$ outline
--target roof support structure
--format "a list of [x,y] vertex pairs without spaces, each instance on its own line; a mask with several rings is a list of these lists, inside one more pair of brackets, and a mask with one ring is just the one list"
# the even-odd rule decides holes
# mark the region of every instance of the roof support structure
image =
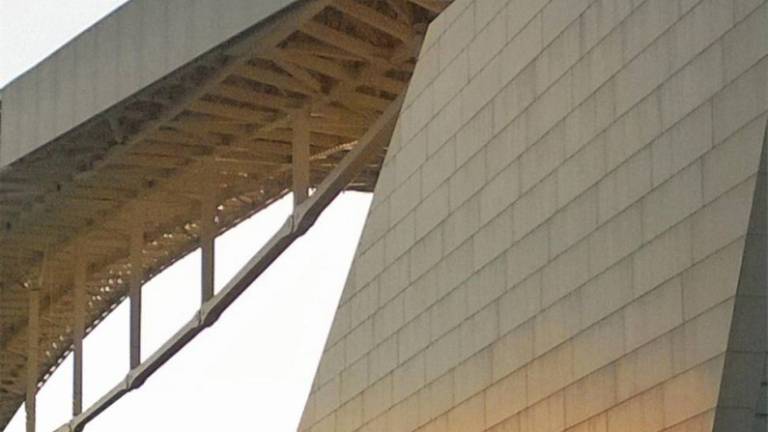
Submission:
[[361,171],[369,160],[389,143],[404,98],[402,94],[393,102],[358,142],[354,149],[348,153],[318,187],[313,195],[297,206],[278,231],[238,272],[218,293],[204,303],[193,319],[186,324],[145,361],[133,366],[124,379],[84,412],[76,416],[67,424],[59,428],[57,432],[83,431],[84,426],[130,391],[138,388],[154,373],[206,328],[214,324],[228,307],[297,239],[310,229],[322,212]]
[[[38,251],[51,248],[50,262],[57,263],[54,284],[44,286],[39,305],[38,388],[48,380],[70,350],[76,357],[72,410],[77,419],[93,413],[82,406],[82,339],[127,297],[131,302],[130,381],[152,361],[141,353],[141,286],[183,256],[201,247],[201,323],[213,323],[222,306],[240,295],[239,283],[215,294],[215,237],[294,190],[293,221],[309,220],[300,213],[321,198],[321,183],[357,147],[371,126],[407,86],[426,27],[436,13],[407,0],[299,0],[270,19],[256,25],[64,135],[0,173],[0,181],[25,187],[1,196],[0,283],[21,287],[3,291],[0,326],[4,336],[0,348],[0,425],[5,425],[24,401],[26,357],[29,323],[27,290],[43,265]],[[372,191],[384,152],[380,151],[341,186],[351,190]],[[140,236],[133,232],[139,215],[145,222]],[[87,251],[87,270],[80,269],[79,254]],[[84,272],[85,283],[75,283],[79,270]],[[183,331],[173,345],[193,333]],[[111,394],[96,406],[108,407]],[[82,335],[74,328],[82,317]],[[76,293],[75,285],[85,286],[84,293]]]

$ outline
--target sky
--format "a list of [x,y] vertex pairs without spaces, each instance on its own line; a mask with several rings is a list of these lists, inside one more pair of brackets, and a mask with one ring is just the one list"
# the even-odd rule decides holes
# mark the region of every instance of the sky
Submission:
[[[159,431],[171,430],[200,431],[218,430],[283,432],[296,430],[370,203],[370,194],[346,192],[334,201],[308,233],[297,241],[227,310],[216,324],[202,333],[136,391],[130,393],[88,425],[86,432]],[[121,4],[125,0],[0,0],[0,88]],[[199,305],[200,253],[196,252],[183,259],[144,286],[142,337],[144,359],[193,316]],[[128,369],[128,302],[120,306],[84,340],[84,405],[89,406],[124,377]],[[292,199],[289,195],[217,239],[216,284],[218,289],[267,241],[291,211]],[[38,431],[53,431],[71,418],[72,362],[70,355],[38,394]],[[24,430],[23,406],[5,431],[20,432]]]

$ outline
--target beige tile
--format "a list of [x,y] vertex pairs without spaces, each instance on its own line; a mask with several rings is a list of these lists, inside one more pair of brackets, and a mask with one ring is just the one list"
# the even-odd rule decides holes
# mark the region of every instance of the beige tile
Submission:
[[666,426],[674,425],[716,406],[723,369],[723,356],[719,356],[688,371],[664,383],[663,387],[664,397],[664,418]]
[[688,320],[719,303],[735,295],[739,279],[741,264],[741,258],[744,252],[744,241],[736,241],[692,267],[682,274],[684,319]]
[[469,53],[465,50],[458,55],[448,64],[444,68],[435,79],[434,84],[434,106],[436,110],[442,109],[448,102],[456,97],[464,86],[468,83],[469,77]]
[[546,308],[556,301],[572,292],[584,283],[589,279],[589,245],[587,241],[582,241],[554,259],[543,269],[542,288],[542,307]]
[[572,426],[602,412],[616,403],[616,373],[614,365],[610,365],[595,372],[566,388],[564,397],[565,401],[565,407],[566,427]]
[[589,266],[591,274],[598,274],[622,259],[639,248],[642,243],[642,205],[638,203],[628,208],[596,230],[589,236]]
[[711,0],[706,0],[699,3],[676,24],[674,33],[676,44],[675,48],[677,55],[675,59],[675,68],[686,63],[694,56],[698,54],[723,35],[733,24],[734,10],[733,1]]
[[598,181],[605,173],[605,154],[606,150],[605,134],[600,136],[570,158],[558,168],[558,198],[560,207],[571,201]]
[[419,419],[419,403],[418,395],[414,394],[407,399],[394,406],[389,412],[389,427],[393,430],[405,430],[410,431],[414,430],[418,427]]
[[[660,134],[661,130],[661,117],[659,93],[655,91],[634,106],[606,130],[607,156],[606,170],[611,171],[630,157]],[[623,88],[617,75],[617,99],[619,89]],[[622,112],[617,106],[617,112]]]
[[[551,252],[553,256],[559,255],[568,248],[583,238],[591,232],[597,227],[598,218],[598,197],[596,188],[586,192],[556,213],[553,217],[549,226],[550,230]],[[557,183],[562,184],[561,179]],[[559,192],[558,196],[562,196]]]
[[564,393],[561,391],[533,405],[525,412],[521,418],[521,429],[526,430],[548,432],[554,432],[563,431],[565,423]]
[[652,168],[654,188],[662,183],[709,150],[712,146],[712,108],[711,103],[705,103],[660,137],[652,145],[653,164]]
[[474,270],[477,271],[491,261],[506,251],[513,242],[513,211],[512,207],[508,207],[478,231],[473,238],[474,243],[481,246],[474,249]]
[[668,379],[674,374],[673,361],[673,338],[671,333],[660,337],[626,355],[616,362],[617,370],[617,396],[619,400],[625,400],[633,397]]
[[404,323],[404,295],[400,294],[391,301],[378,310],[373,317],[373,333],[374,343],[377,344],[388,338],[400,329]]
[[527,384],[529,399],[529,404],[539,401],[553,394],[564,387],[573,380],[573,346],[572,342],[566,342],[553,350],[537,358],[528,365]]
[[419,399],[420,417],[423,419],[433,419],[449,411],[454,405],[455,400],[453,392],[454,384],[454,372],[452,371],[431,382],[421,393],[422,397]]
[[461,338],[459,327],[449,332],[439,339],[433,342],[427,349],[425,353],[426,357],[426,368],[427,382],[430,382],[453,368],[459,363],[461,355],[461,350],[460,346]]
[[625,259],[589,281],[580,288],[582,299],[581,303],[583,324],[586,328],[623,307],[634,298],[632,287],[632,259]]
[[492,303],[476,314],[470,317],[461,324],[461,345],[462,357],[468,357],[487,347],[499,338],[499,315],[497,303]]
[[500,337],[494,344],[492,348],[492,354],[493,380],[497,381],[503,377],[517,370],[533,359],[533,321],[531,320]]
[[707,256],[746,233],[748,225],[749,213],[753,200],[755,182],[754,177],[747,180],[737,187],[722,195],[716,200],[705,207],[692,218],[693,240],[693,260],[699,260]]
[[664,394],[661,387],[657,387],[634,397],[608,411],[608,430],[613,430],[625,432],[635,432],[658,431],[664,427],[664,419],[662,414],[664,407]]
[[474,7],[466,7],[460,14],[450,25],[450,27],[445,31],[441,37],[439,45],[439,65],[448,65],[452,59],[456,57],[470,42],[473,38],[475,33],[474,20]]
[[604,223],[640,199],[651,190],[651,153],[648,148],[638,153],[605,177],[598,183],[599,215],[599,223]]
[[505,377],[491,386],[486,391],[486,399],[485,412],[486,420],[488,425],[495,425],[510,417],[526,408],[527,402],[526,373],[526,369],[521,369]]
[[513,287],[499,299],[500,331],[503,334],[515,328],[519,325],[536,315],[541,309],[541,273],[536,273],[521,283]]
[[618,359],[625,353],[624,326],[624,315],[621,311],[610,316],[579,333],[573,338],[574,352],[574,378],[578,379]]
[[476,28],[480,29],[476,37],[470,44],[468,48],[469,60],[469,72],[470,78],[475,76],[493,57],[497,55],[507,42],[506,37],[506,20],[504,15],[498,14],[487,22],[486,18],[481,18],[477,14],[481,13],[487,18],[488,12],[484,9],[491,8],[493,3],[501,3],[501,0],[488,0],[487,2],[475,2],[476,10],[476,21],[486,21],[486,22],[476,22]]
[[653,240],[637,251],[633,256],[633,285],[636,297],[642,295],[668,279],[689,267],[692,263],[692,241],[691,236],[692,232],[691,225],[688,221],[684,221]]
[[336,414],[336,430],[340,432],[351,432],[359,428],[362,424],[363,412],[362,395],[360,395],[340,407]]
[[448,413],[448,432],[479,432],[485,430],[485,418],[484,414],[485,396],[482,393],[466,401],[457,406]]
[[572,337],[581,330],[581,297],[579,292],[574,292],[560,299],[536,315],[534,322],[534,355],[539,356]]
[[703,204],[701,163],[694,163],[683,170],[649,193],[643,200],[643,236],[645,241],[651,240],[700,208]]
[[513,124],[513,120],[517,118],[534,100],[536,96],[536,72],[535,63],[530,66],[522,69],[516,77],[508,76],[511,80],[504,86],[494,98],[493,103],[493,132],[497,133]]
[[363,416],[364,422],[368,422],[382,414],[392,406],[392,375],[387,375],[386,377],[376,382],[367,388],[363,394]]
[[591,1],[585,0],[553,0],[542,10],[543,20],[543,41],[545,45],[551,41],[559,34],[588,7]]
[[486,349],[475,354],[469,357],[456,367],[454,371],[454,397],[459,401],[467,399],[479,393],[491,384],[491,360],[492,358],[490,349]]
[[400,364],[393,372],[392,393],[392,398],[395,403],[399,402],[409,397],[418,391],[426,383],[425,354],[419,354]]
[[511,287],[525,279],[531,274],[545,265],[549,259],[549,227],[545,225],[535,230],[511,246],[507,253],[507,283]]
[[703,163],[703,184],[705,201],[709,202],[757,172],[762,148],[765,128],[765,119],[759,118],[749,124],[704,156]]
[[521,238],[543,223],[554,214],[557,208],[557,179],[555,175],[551,175],[540,182],[527,193],[517,200],[513,206],[513,232],[516,240]]
[[368,378],[368,358],[362,358],[350,366],[341,373],[341,398],[342,404],[363,391],[369,383]]
[[425,313],[418,316],[414,319],[406,324],[397,334],[397,349],[398,357],[404,361],[410,358],[427,347],[430,341],[430,333],[429,314]]
[[664,83],[661,89],[661,99],[662,123],[664,127],[670,127],[698,106],[714,95],[723,86],[723,77],[722,46],[717,42],[695,58],[687,65]]
[[554,171],[564,160],[565,123],[561,122],[547,133],[542,139],[531,146],[526,152],[522,154],[520,159],[521,181],[521,192],[525,193],[538,183],[545,177]]
[[516,201],[519,195],[519,164],[514,162],[501,170],[494,178],[490,179],[480,192],[480,224],[483,225],[487,223],[515,201]]
[[448,331],[459,325],[467,316],[466,285],[462,285],[448,294],[434,305],[429,312],[430,316],[431,336],[432,340],[438,339]]
[[682,323],[682,292],[680,278],[674,278],[665,283],[631,303],[625,308],[625,337],[627,350],[633,350],[671,330]]

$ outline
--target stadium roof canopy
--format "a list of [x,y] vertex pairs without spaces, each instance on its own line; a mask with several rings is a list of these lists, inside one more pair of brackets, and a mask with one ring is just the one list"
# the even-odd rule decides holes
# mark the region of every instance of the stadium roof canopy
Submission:
[[[132,0],[1,90],[0,138],[0,428],[5,426],[32,389],[39,388],[79,341],[139,285],[200,246],[216,236],[295,189],[296,208],[314,215],[338,188],[371,191],[397,114],[428,24],[448,5],[445,0],[172,0],[168,1]],[[203,311],[220,313],[219,295],[203,294]],[[369,158],[347,162],[364,143],[378,142]],[[83,423],[106,407],[107,403],[79,415]],[[36,376],[28,380],[26,370],[35,364]]]

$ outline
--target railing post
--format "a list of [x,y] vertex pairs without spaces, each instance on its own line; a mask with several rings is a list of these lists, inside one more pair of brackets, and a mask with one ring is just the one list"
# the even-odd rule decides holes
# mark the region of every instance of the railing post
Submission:
[[294,114],[292,128],[293,132],[292,155],[293,189],[294,207],[296,207],[308,198],[310,178],[310,117],[308,108],[300,110]]
[[201,245],[201,302],[204,303],[213,297],[214,291],[215,261],[215,240],[217,232],[216,224],[217,202],[217,197],[218,189],[217,184],[216,171],[212,169],[208,171],[207,181],[202,195],[201,204],[200,239]]
[[26,428],[26,432],[35,432],[36,428],[36,405],[37,383],[39,368],[39,350],[40,330],[39,326],[40,320],[40,292],[41,288],[44,284],[49,283],[47,272],[48,272],[49,250],[44,250],[38,281],[29,284],[27,343],[26,388],[25,394]]
[[131,230],[129,259],[131,264],[130,285],[129,289],[130,309],[130,369],[137,367],[141,361],[141,322],[142,300],[143,260],[142,256],[144,244],[144,220],[142,215],[137,214],[137,220]]
[[72,410],[73,416],[79,415],[82,411],[83,366],[83,340],[85,332],[86,314],[86,296],[85,296],[87,276],[87,258],[81,253],[76,257],[73,293],[73,349],[74,353],[73,376],[73,389]]

